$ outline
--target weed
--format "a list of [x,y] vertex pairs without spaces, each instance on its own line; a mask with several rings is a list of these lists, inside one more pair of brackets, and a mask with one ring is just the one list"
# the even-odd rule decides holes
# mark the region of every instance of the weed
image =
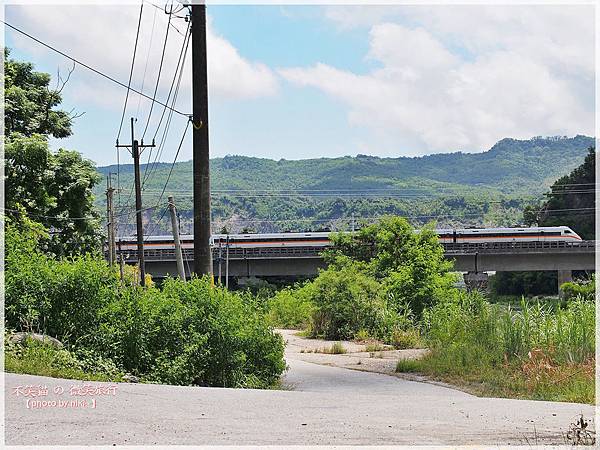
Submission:
[[394,330],[391,337],[390,343],[397,349],[401,349],[422,348],[422,341],[419,333],[417,329],[412,328],[408,330]]
[[384,346],[380,343],[376,341],[368,342],[365,346],[365,351],[371,353],[371,352],[375,352],[385,350],[385,346]]
[[420,366],[418,360],[405,359],[401,359],[397,361],[396,372],[402,373],[411,372],[415,372],[419,371]]
[[[347,353],[347,351],[341,342],[335,342],[335,343],[330,346],[332,347],[324,347],[320,352],[320,353],[329,354],[343,354]],[[314,351],[317,352],[317,350]]]

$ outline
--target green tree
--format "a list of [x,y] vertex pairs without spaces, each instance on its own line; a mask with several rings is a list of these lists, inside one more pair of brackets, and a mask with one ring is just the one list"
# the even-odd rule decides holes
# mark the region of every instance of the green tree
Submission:
[[72,133],[72,121],[76,116],[66,111],[55,109],[62,101],[61,93],[69,78],[63,79],[58,73],[57,86],[53,90],[50,86],[51,78],[49,74],[35,71],[32,63],[17,61],[10,57],[10,49],[5,49],[4,77],[5,87],[5,135],[10,136],[13,132],[18,132],[26,136],[31,136],[36,133],[48,135],[58,138],[69,137]]
[[100,230],[100,221],[98,213],[94,206],[93,187],[100,181],[100,177],[91,161],[84,159],[78,152],[61,149],[55,153],[49,151],[47,137],[37,134],[27,137],[19,133],[13,133],[8,139],[5,149],[5,204],[7,209],[18,221],[22,214],[14,212],[20,210],[50,230],[50,237],[42,241],[48,250],[59,255],[99,250],[102,237]]
[[42,247],[60,256],[100,249],[101,235],[99,215],[94,206],[93,187],[99,183],[100,177],[91,161],[83,158],[78,152],[61,149],[54,153],[49,150],[48,137],[62,138],[72,135],[72,122],[77,116],[57,108],[62,100],[61,92],[68,82],[71,72],[64,79],[58,73],[56,88],[50,88],[51,78],[49,74],[36,72],[33,64],[12,59],[9,50],[5,48],[5,131],[7,136],[5,150],[5,200],[6,208],[16,221],[23,220],[23,213],[42,224],[50,232],[49,237],[40,241]]
[[452,287],[454,279],[450,272],[453,264],[444,258],[444,253],[432,223],[417,231],[403,218],[388,216],[376,224],[370,225],[353,234],[332,234],[334,248],[326,254],[327,262],[341,264],[345,259],[365,265],[369,273],[384,285],[388,294],[390,305],[400,312],[407,304],[416,315],[420,315],[424,308],[434,303],[444,292]]
[[552,185],[550,193],[546,194],[548,198],[546,202],[538,208],[534,206],[525,209],[524,218],[527,224],[531,225],[536,224],[540,226],[569,226],[584,239],[595,239],[595,147],[590,147],[583,163],[569,174],[560,178]]

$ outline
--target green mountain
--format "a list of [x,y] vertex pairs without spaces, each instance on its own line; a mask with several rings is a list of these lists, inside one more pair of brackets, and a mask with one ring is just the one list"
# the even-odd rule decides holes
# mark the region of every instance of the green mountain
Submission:
[[[594,145],[594,138],[579,135],[572,138],[563,137],[535,138],[527,140],[503,139],[486,152],[437,154],[420,157],[383,158],[361,155],[350,157],[297,160],[274,160],[241,156],[228,156],[211,160],[211,185],[213,193],[213,217],[216,227],[227,226],[230,232],[248,228],[260,231],[315,229],[322,227],[343,227],[362,218],[369,220],[383,214],[399,214],[413,218],[416,224],[435,219],[440,226],[515,225],[522,223],[521,209],[529,202],[538,199],[557,178],[563,176],[582,163],[589,147]],[[164,211],[167,195],[174,194],[182,219],[182,230],[186,232],[191,220],[192,162],[164,163],[141,167],[147,178],[144,187],[144,205],[156,205],[172,167],[172,173],[165,193],[156,209],[144,212],[151,227],[166,233],[170,230],[165,216],[154,226]],[[120,165],[121,203],[125,209],[132,209],[133,196],[129,194],[133,181],[133,165]],[[99,187],[97,194],[98,207],[104,204],[103,187]],[[116,165],[98,168],[102,174],[117,171]]]

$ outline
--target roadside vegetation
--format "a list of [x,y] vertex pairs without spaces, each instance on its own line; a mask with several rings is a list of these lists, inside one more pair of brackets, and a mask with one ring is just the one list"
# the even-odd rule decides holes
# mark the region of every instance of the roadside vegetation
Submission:
[[22,216],[19,225],[9,220],[6,227],[6,272],[5,321],[6,329],[38,333],[54,337],[64,344],[65,350],[54,350],[32,343],[20,349],[6,348],[7,370],[39,374],[82,378],[86,373],[91,379],[114,378],[125,373],[134,375],[142,381],[186,385],[266,388],[276,383],[285,368],[283,339],[268,326],[254,296],[231,292],[219,287],[212,287],[209,278],[194,279],[186,283],[176,280],[167,280],[160,289],[153,286],[143,288],[119,279],[116,268],[109,267],[99,254],[58,258],[41,252],[38,246],[45,233],[42,227]]
[[[371,349],[390,345],[398,349],[427,347],[431,351],[421,360],[399,360],[397,372],[418,372],[431,378],[448,382],[478,395],[594,403],[595,306],[593,281],[565,285],[565,300],[551,302],[519,300],[517,305],[504,302],[492,303],[482,292],[468,292],[455,287],[456,275],[451,272],[451,264],[444,260],[441,247],[430,225],[416,234],[404,219],[391,217],[362,229],[354,235],[334,235],[335,248],[325,255],[331,265],[314,280],[276,295],[268,302],[269,316],[276,326],[303,329],[308,336],[336,340],[354,340],[367,343]],[[297,313],[293,320],[282,320],[290,309]]]
[[92,162],[83,158],[78,152],[61,149],[54,153],[49,147],[49,139],[71,136],[77,113],[60,110],[61,94],[70,77],[59,78],[55,89],[48,74],[36,72],[32,64],[11,59],[9,50],[5,50],[5,142],[6,206],[4,219],[5,245],[5,325],[8,343],[13,332],[38,333],[58,339],[65,347],[59,348],[31,338],[5,347],[6,371],[95,380],[116,380],[137,378],[141,381],[185,385],[267,388],[277,384],[285,368],[282,338],[269,326],[257,297],[248,293],[236,293],[212,286],[209,278],[194,279],[187,283],[169,279],[159,288],[149,281],[146,288],[136,286],[136,270],[128,269],[121,281],[116,268],[108,266],[102,254],[103,235],[99,213],[94,206],[93,191],[101,179]]

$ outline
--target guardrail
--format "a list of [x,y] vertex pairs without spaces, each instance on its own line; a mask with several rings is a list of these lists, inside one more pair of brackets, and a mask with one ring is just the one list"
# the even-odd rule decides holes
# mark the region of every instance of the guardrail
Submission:
[[[560,252],[587,253],[595,251],[595,241],[566,242],[538,241],[531,242],[502,242],[462,243],[447,243],[443,244],[446,254],[450,256],[455,255],[481,253],[494,254],[519,253]],[[324,247],[254,247],[252,248],[229,248],[229,259],[237,260],[242,259],[273,259],[280,258],[284,259],[297,258],[319,258]],[[144,254],[146,261],[168,261],[175,260],[175,249],[145,249]],[[226,259],[226,247],[216,247],[212,249],[213,259]],[[125,256],[126,261],[137,261],[137,250],[124,250],[120,252]],[[187,248],[182,251],[184,260],[193,261],[193,249]]]

